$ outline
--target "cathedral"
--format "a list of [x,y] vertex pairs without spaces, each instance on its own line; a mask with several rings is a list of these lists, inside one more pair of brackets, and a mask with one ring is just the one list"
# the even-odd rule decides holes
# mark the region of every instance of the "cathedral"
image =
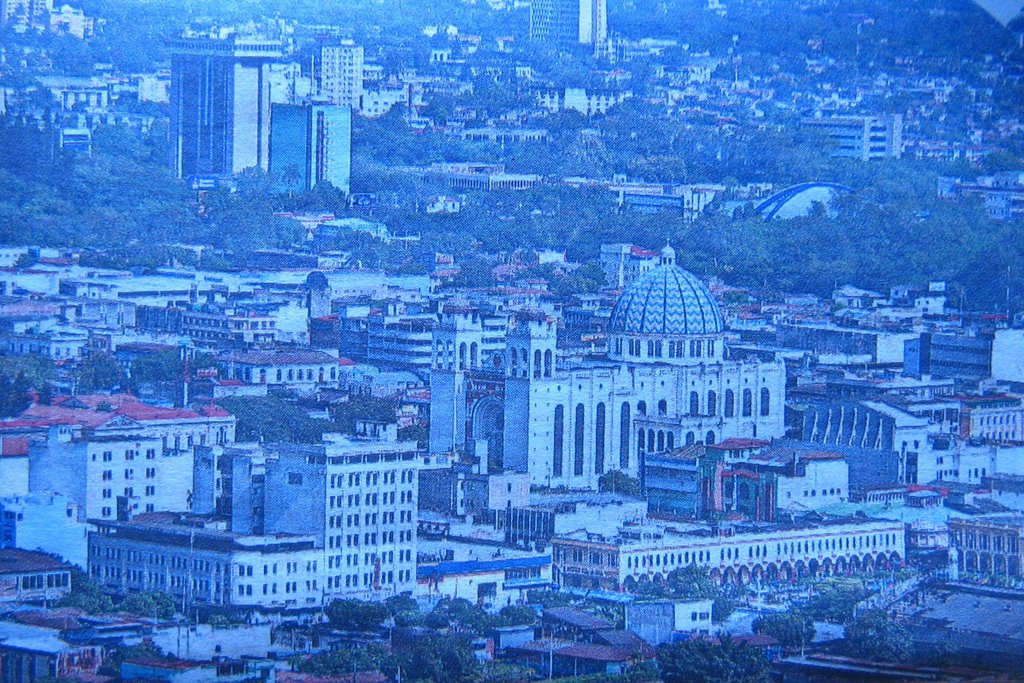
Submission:
[[486,460],[492,468],[530,473],[532,484],[551,488],[596,489],[599,476],[615,468],[637,477],[645,453],[661,452],[696,443],[712,444],[727,438],[774,438],[784,434],[785,366],[780,362],[728,359],[723,318],[716,301],[701,280],[676,265],[674,250],[667,245],[661,252],[659,265],[630,283],[616,303],[609,322],[607,354],[560,359],[556,346],[557,320],[533,309],[518,311],[501,348],[497,348],[485,322],[469,307],[448,304],[434,337],[431,389],[430,453],[464,451]]

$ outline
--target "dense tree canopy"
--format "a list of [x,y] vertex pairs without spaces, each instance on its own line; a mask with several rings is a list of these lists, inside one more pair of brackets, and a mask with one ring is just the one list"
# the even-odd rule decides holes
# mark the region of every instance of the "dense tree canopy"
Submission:
[[657,656],[663,679],[665,683],[765,683],[769,680],[769,668],[767,660],[759,650],[738,643],[726,636],[719,640],[695,639],[658,647]]

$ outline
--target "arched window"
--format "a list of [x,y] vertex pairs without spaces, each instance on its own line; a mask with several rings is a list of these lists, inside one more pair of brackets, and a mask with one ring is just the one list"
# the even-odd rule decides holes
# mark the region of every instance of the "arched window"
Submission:
[[581,403],[576,406],[574,432],[575,436],[574,443],[574,473],[577,477],[583,474],[584,466],[584,444],[585,440],[584,423],[584,405]]
[[652,429],[648,429],[647,438],[648,450],[652,452],[655,450],[655,446],[656,442],[655,437],[655,431]]
[[663,431],[659,430],[657,433],[657,451],[660,452],[664,451],[665,447],[665,436]]
[[643,429],[639,429],[637,435],[638,449],[641,451],[645,450],[646,444],[645,432]]
[[553,473],[555,477],[561,477],[563,470],[564,440],[564,407],[558,404],[555,409],[553,435]]
[[479,352],[478,345],[476,342],[472,342],[470,349],[470,366],[474,368],[478,366],[479,362]]
[[714,431],[708,431],[705,438],[705,445],[713,445],[715,442],[715,435]]
[[629,466],[629,445],[631,425],[630,422],[630,407],[628,402],[623,402],[620,411],[620,424],[619,428],[620,440],[619,457],[620,455],[620,469],[627,470]]
[[695,443],[695,433],[691,431],[686,434],[686,445],[689,446]]
[[666,437],[666,445],[668,450],[674,450],[674,432],[668,431]]
[[465,369],[467,362],[467,346],[464,342],[459,345],[459,369]]
[[735,403],[734,392],[730,389],[725,390],[724,417],[733,417],[735,413]]
[[770,392],[768,388],[762,388],[760,391],[760,412],[761,416],[769,416],[770,412]]
[[689,415],[694,416],[699,415],[699,396],[697,391],[691,391],[689,399]]
[[667,402],[664,398],[658,401],[658,412],[659,416],[665,416],[667,413]]
[[743,397],[742,414],[744,417],[748,417],[752,415],[752,393],[750,389],[743,389]]
[[544,352],[544,377],[548,378],[552,377],[553,371],[553,356],[552,351],[549,349]]
[[534,353],[533,378],[540,378],[542,370],[542,354],[540,350],[535,350]]
[[605,443],[606,417],[606,411],[605,404],[602,402],[596,406],[595,423],[595,473],[599,475],[604,473]]
[[715,416],[717,413],[717,395],[715,391],[712,390],[707,393],[707,414],[710,416]]
[[639,415],[646,416],[647,412],[646,411],[646,405],[645,401],[640,401],[637,405],[637,412]]

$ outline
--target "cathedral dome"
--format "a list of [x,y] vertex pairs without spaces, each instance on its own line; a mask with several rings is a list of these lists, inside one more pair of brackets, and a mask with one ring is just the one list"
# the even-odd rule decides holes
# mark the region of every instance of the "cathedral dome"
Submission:
[[724,331],[724,323],[717,303],[707,288],[696,276],[674,264],[674,254],[669,246],[662,253],[662,264],[641,276],[628,286],[619,298],[611,314],[609,331],[613,334],[672,335],[701,335],[718,334]]

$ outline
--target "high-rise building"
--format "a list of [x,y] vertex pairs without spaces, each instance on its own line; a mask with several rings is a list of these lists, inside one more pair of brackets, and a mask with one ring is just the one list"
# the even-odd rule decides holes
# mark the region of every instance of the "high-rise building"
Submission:
[[537,41],[544,42],[557,47],[568,48],[578,44],[592,45],[599,47],[606,42],[608,34],[606,0],[534,0],[531,4],[530,23],[530,39]]
[[268,534],[296,534],[312,536],[323,555],[324,590],[327,597],[376,599],[413,591],[416,586],[416,537],[419,460],[416,442],[397,442],[395,424],[380,429],[379,423],[359,423],[357,438],[326,434],[321,445],[281,444],[274,455],[266,460],[264,530]]
[[269,169],[270,119],[270,63],[282,56],[281,42],[275,40],[231,35],[225,38],[202,36],[187,36],[171,40],[169,45],[172,56],[171,101],[171,139],[174,168],[178,177],[236,174],[248,168]]
[[49,18],[53,5],[52,0],[0,0],[0,24],[12,23],[20,27],[44,28],[49,26]]
[[336,45],[323,45],[315,62],[315,74],[318,98],[332,104],[360,109],[363,92],[364,66],[364,48],[355,44],[349,40],[344,40]]
[[829,116],[818,118],[806,118],[801,121],[802,127],[820,130],[834,146],[833,155],[858,159],[865,161],[883,158],[901,158],[903,150],[902,127],[902,117],[897,114],[877,116]]
[[351,146],[351,109],[346,106],[312,104],[300,105],[274,104],[272,108],[269,169],[277,178],[277,184],[285,190],[308,191],[324,181],[347,194],[350,190]]

